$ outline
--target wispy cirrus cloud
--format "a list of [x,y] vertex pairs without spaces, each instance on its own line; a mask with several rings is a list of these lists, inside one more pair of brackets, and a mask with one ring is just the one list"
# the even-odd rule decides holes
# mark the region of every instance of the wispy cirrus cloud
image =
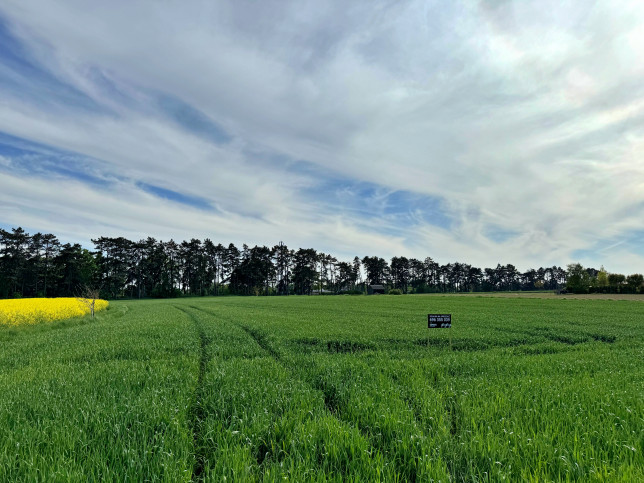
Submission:
[[[520,267],[569,263],[578,259],[616,271],[644,271],[644,256],[638,248],[637,234],[644,230],[644,64],[644,9],[639,2],[396,2],[166,2],[162,8],[145,2],[89,3],[68,1],[54,5],[34,0],[6,1],[0,8],[0,223],[61,233],[80,241],[104,234],[185,238],[206,237],[225,241],[314,247],[345,257],[368,254],[430,256],[445,262],[456,259],[483,266],[512,262]],[[601,251],[619,240],[632,240]]]

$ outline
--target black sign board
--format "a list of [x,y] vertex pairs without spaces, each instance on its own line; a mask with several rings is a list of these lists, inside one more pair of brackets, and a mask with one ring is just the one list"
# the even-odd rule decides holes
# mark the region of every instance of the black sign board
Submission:
[[428,314],[428,328],[451,328],[451,314]]

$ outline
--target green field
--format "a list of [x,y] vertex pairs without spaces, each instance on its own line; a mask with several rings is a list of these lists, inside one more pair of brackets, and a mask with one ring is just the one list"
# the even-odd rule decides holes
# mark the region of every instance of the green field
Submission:
[[[0,481],[162,480],[167,481],[327,480],[402,481],[644,481],[644,302],[628,301],[421,296],[204,298],[115,302],[93,321],[86,319],[20,329],[0,328]],[[428,331],[426,317],[430,313],[452,313],[453,328]]]

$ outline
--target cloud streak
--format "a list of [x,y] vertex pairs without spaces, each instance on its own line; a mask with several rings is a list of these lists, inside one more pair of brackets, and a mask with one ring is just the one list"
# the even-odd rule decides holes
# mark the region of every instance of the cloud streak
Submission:
[[6,47],[0,55],[0,153],[1,223],[64,234],[79,241],[106,234],[187,238],[195,236],[224,241],[315,247],[344,257],[367,254],[429,256],[444,262],[458,260],[483,266],[511,263],[521,267],[570,263],[583,254],[585,263],[628,273],[644,270],[644,257],[634,241],[599,250],[644,229],[644,60],[644,11],[639,2],[444,2],[266,2],[167,2],[161,9],[144,2],[115,2],[94,5],[71,1],[51,5],[34,0],[8,1],[0,9],[0,39]]

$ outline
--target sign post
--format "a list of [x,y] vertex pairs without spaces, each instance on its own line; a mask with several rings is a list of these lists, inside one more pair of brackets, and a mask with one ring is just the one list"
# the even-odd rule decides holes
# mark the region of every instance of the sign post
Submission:
[[[428,329],[437,328],[451,328],[451,314],[428,314]],[[449,333],[449,338],[450,350],[452,349],[452,345],[451,330]],[[428,334],[428,340],[427,344],[429,348],[429,331]]]

